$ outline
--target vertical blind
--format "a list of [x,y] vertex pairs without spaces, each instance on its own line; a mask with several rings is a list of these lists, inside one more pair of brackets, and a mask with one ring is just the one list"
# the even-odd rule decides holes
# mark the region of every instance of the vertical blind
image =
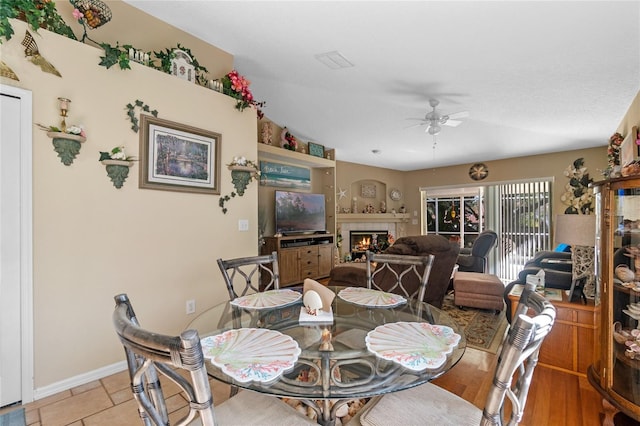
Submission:
[[538,250],[550,250],[551,210],[551,180],[541,180],[539,181],[512,183],[497,185],[495,192],[499,201],[499,218],[497,222],[499,239],[498,268],[497,274],[504,282],[515,281],[527,260],[531,259]]

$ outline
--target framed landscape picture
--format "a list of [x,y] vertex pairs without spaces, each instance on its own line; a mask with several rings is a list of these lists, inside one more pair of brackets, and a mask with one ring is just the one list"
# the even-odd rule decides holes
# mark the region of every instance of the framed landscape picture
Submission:
[[220,154],[221,134],[146,115],[141,113],[140,154],[140,175],[139,188],[213,194],[220,195]]
[[322,145],[311,142],[308,142],[308,146],[309,154],[313,156],[324,158],[324,146]]

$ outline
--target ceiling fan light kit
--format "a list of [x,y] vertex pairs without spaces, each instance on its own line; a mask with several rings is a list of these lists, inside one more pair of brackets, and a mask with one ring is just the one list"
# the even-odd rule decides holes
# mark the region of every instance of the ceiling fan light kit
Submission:
[[433,111],[429,111],[423,118],[416,119],[422,121],[415,126],[427,126],[424,132],[434,136],[440,133],[442,126],[456,127],[462,123],[462,122],[457,119],[466,117],[470,114],[466,111],[459,112],[454,114],[444,115],[442,114],[436,109],[439,104],[438,100],[433,98],[428,101]]

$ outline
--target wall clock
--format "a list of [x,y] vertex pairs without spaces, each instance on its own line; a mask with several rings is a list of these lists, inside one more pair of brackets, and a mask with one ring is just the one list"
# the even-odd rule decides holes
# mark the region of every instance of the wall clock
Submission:
[[402,197],[402,193],[399,189],[395,188],[392,188],[390,191],[389,195],[392,201],[399,201]]
[[488,167],[483,163],[475,163],[470,167],[469,171],[469,175],[472,179],[477,181],[485,179],[488,175],[489,171],[488,172]]
[[361,187],[361,196],[364,198],[375,198],[376,196],[376,185],[374,184],[362,184]]

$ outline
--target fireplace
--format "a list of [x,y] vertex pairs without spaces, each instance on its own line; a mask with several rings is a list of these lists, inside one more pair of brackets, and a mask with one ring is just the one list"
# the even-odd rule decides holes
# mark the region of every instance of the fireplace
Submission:
[[389,233],[385,230],[351,230],[349,234],[350,247],[351,251],[351,256],[354,260],[362,257],[367,250],[374,252],[384,251],[389,245],[388,239]]

